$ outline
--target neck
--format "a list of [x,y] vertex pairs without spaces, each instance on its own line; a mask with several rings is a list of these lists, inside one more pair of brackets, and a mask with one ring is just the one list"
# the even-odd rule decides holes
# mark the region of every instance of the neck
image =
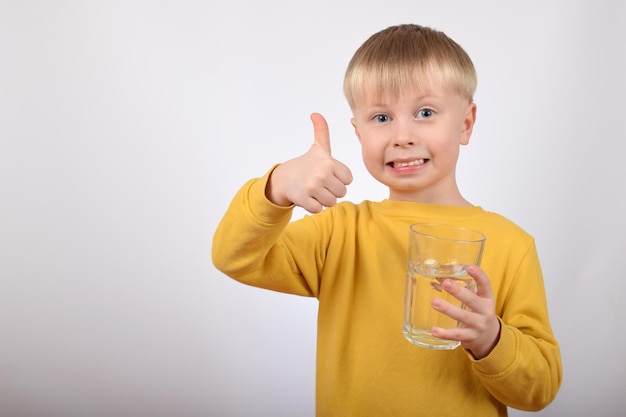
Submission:
[[448,193],[441,193],[422,191],[412,191],[390,190],[389,197],[389,201],[399,201],[416,202],[428,204],[432,204],[465,207],[473,206],[473,204],[464,198],[458,190],[454,192]]

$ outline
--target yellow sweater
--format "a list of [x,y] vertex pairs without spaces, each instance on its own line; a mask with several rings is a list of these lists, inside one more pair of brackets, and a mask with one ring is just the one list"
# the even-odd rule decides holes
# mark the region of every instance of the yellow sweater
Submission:
[[[540,410],[553,400],[560,386],[562,374],[560,352],[549,322],[542,274],[533,238],[507,219],[478,207],[456,207],[392,201],[352,203],[343,202],[318,214],[290,222],[292,209],[275,206],[263,194],[269,173],[262,178],[249,181],[237,194],[215,233],[212,249],[213,262],[219,270],[242,283],[282,292],[317,297],[319,301],[316,379],[316,415],[320,417],[409,416],[506,416],[508,406],[526,410]],[[489,277],[496,299],[496,313],[503,323],[499,342],[487,357],[477,360],[461,348],[450,351],[436,351],[412,345],[402,335],[408,229],[410,224],[424,221],[457,224],[482,231],[487,237],[481,265]]]

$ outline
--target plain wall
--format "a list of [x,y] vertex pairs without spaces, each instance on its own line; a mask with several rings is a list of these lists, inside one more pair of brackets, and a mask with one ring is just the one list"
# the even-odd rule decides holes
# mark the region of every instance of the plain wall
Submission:
[[390,25],[411,22],[440,28],[462,45],[472,57],[479,74],[477,123],[470,145],[462,149],[457,175],[464,195],[475,204],[507,216],[535,236],[543,266],[553,329],[561,344],[565,378],[559,395],[539,416],[614,416],[626,409],[625,290],[623,253],[626,248],[625,141],[626,5],[613,1],[368,1],[136,1],[0,1],[0,415],[8,417],[129,416],[313,416],[317,301],[248,287],[230,280],[214,268],[210,259],[212,233],[237,189],[249,178],[261,176],[272,164],[300,155],[313,143],[309,113],[322,112],[329,122],[334,156],[351,167],[355,178],[346,198],[354,201],[386,199],[386,191],[365,172],[341,88],[343,73],[352,53],[371,34]]

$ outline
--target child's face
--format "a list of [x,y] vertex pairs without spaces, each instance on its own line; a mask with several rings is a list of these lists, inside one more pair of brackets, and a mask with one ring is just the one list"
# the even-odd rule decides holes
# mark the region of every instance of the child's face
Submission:
[[354,105],[352,122],[362,147],[362,154],[365,166],[374,178],[390,188],[389,200],[415,201],[437,204],[459,205],[468,204],[461,196],[456,183],[455,172],[460,145],[468,144],[475,119],[476,105],[459,95],[441,87],[435,87],[426,92],[413,90],[408,90],[397,97],[391,96],[377,97],[361,95]]

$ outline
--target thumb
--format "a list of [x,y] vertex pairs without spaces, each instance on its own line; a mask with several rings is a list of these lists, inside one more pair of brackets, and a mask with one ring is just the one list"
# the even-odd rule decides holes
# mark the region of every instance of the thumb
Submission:
[[330,140],[329,129],[328,125],[325,119],[321,114],[317,113],[313,113],[310,117],[313,124],[314,132],[314,144],[319,146],[330,154],[331,152]]

